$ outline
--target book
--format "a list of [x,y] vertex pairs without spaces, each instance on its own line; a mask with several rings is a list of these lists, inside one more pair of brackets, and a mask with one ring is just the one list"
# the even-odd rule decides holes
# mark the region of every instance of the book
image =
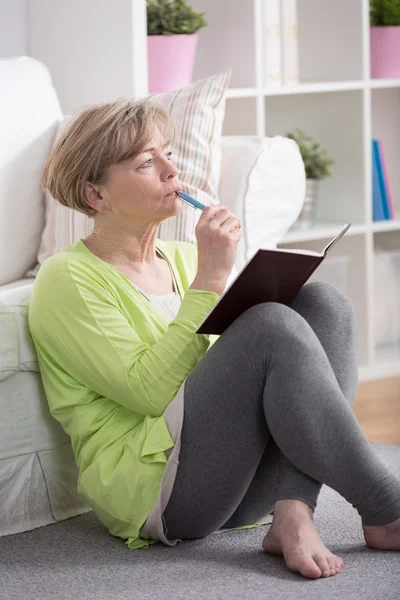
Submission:
[[297,3],[297,0],[281,0],[282,44],[282,61],[283,81],[284,85],[296,85],[299,81],[298,43]]
[[297,294],[331,249],[348,230],[352,224],[346,224],[342,231],[326,246],[322,253],[309,250],[279,249],[259,249],[239,273],[198,327],[195,333],[221,335],[233,321],[252,306],[266,302],[278,302],[290,306]]
[[282,73],[281,40],[281,15],[280,0],[264,0],[263,5],[264,53],[264,85],[270,88],[280,88],[283,82]]
[[384,217],[385,221],[390,219],[389,205],[388,204],[383,173],[380,155],[379,144],[378,140],[374,140],[374,148],[376,156],[377,165],[378,179],[380,187]]
[[383,201],[381,188],[379,178],[378,169],[377,156],[375,148],[375,140],[372,140],[372,189],[373,211],[373,221],[380,221],[385,220],[383,205]]
[[387,168],[383,146],[381,140],[378,140],[379,153],[383,179],[384,185],[389,211],[389,219],[395,219],[393,203],[392,197],[390,189]]

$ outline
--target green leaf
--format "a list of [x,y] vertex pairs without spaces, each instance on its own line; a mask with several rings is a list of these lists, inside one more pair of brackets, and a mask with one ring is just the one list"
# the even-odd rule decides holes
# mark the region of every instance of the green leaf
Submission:
[[290,132],[285,136],[293,140],[297,143],[305,166],[306,176],[307,179],[322,179],[331,175],[330,167],[335,163],[325,149],[321,151],[319,143],[298,128],[296,128],[294,132]]
[[370,0],[370,26],[396,26],[400,25],[400,0]]
[[147,31],[148,35],[185,34],[194,34],[200,29],[208,25],[204,17],[205,13],[201,13],[194,11],[192,7],[187,4],[185,0],[147,0]]

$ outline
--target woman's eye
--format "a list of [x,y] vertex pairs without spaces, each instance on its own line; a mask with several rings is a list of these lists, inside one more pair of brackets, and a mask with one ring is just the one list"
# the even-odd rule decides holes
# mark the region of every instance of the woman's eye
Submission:
[[[144,163],[142,164],[140,168],[147,168],[151,166],[154,162],[153,159],[149,159]],[[170,161],[170,159],[172,155],[172,151],[169,151],[166,156]]]
[[146,162],[142,164],[140,168],[146,168],[152,164],[153,163],[153,159],[150,159],[146,161]]

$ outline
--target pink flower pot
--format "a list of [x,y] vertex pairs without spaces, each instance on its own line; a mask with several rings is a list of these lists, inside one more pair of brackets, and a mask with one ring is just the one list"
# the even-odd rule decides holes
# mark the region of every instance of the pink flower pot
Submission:
[[400,26],[381,26],[379,27],[370,27],[370,34],[371,60],[371,78],[396,78],[400,77]]
[[191,83],[198,39],[198,34],[180,34],[178,35],[169,35],[147,36],[148,46],[148,65],[149,87],[149,92],[167,92],[175,90],[185,86]]

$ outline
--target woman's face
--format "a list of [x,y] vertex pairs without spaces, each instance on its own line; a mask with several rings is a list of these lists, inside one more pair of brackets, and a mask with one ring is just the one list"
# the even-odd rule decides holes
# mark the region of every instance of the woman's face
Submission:
[[182,187],[177,175],[178,171],[171,158],[171,152],[169,144],[161,135],[157,128],[151,140],[139,154],[121,163],[112,165],[108,170],[108,176],[105,184],[98,187],[102,199],[96,208],[100,208],[104,204],[109,206],[114,217],[120,219],[132,219],[157,222],[177,214],[182,210],[182,201],[177,194],[166,196],[175,189]]

